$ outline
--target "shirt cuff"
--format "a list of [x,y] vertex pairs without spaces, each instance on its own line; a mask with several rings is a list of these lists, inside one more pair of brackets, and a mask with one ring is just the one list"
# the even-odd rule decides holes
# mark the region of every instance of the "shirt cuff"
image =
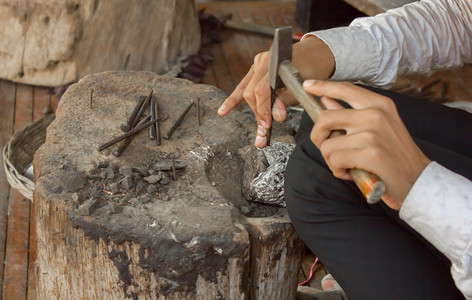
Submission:
[[333,75],[330,79],[335,81],[352,80],[360,80],[377,85],[382,85],[382,83],[373,82],[372,79],[377,76],[380,62],[379,54],[376,51],[376,43],[372,41],[372,36],[368,33],[360,28],[356,27],[339,27],[326,30],[315,31],[305,34],[303,38],[308,35],[314,35],[324,42],[329,47],[335,58],[335,71]]
[[465,253],[472,238],[472,197],[469,195],[472,190],[472,182],[460,175],[449,170],[435,162],[431,162],[423,171],[409,192],[399,212],[401,218],[415,230],[444,254],[455,264],[460,265],[461,258]]

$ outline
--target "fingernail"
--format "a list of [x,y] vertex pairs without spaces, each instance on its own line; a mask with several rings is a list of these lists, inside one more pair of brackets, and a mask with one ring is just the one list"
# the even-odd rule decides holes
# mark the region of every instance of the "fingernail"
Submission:
[[267,130],[260,125],[258,125],[258,127],[257,132],[258,136],[266,136],[267,132]]
[[311,79],[309,80],[305,80],[303,83],[303,87],[309,87],[313,85],[316,81],[317,80]]
[[268,129],[269,127],[267,123],[263,120],[262,121],[261,119],[260,124],[264,129]]
[[224,103],[223,106],[222,104],[218,110],[218,113],[222,113],[225,112],[226,108],[226,106]]
[[258,135],[255,140],[255,146],[259,148],[263,147],[264,145],[265,140],[266,142],[266,137],[263,137]]

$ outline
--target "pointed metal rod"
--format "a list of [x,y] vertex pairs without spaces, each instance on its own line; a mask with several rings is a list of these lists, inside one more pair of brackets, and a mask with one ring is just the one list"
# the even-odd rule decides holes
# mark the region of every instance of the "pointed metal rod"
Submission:
[[[151,117],[151,121],[152,120],[158,119],[157,118],[155,114],[155,101],[156,101],[155,97],[152,97],[150,103],[149,109]],[[156,137],[156,128],[154,123],[153,125],[149,127],[149,138],[150,140],[154,140]]]
[[157,99],[155,99],[153,109],[155,117],[157,120],[157,121],[154,126],[155,126],[156,134],[155,133],[156,139],[156,145],[161,145],[161,139],[159,123],[160,119],[159,114],[159,108]]
[[201,122],[200,107],[200,98],[197,98],[196,103],[196,108],[197,118],[198,126],[201,126]]
[[167,133],[162,137],[167,140],[168,140],[176,129],[182,122],[184,118],[190,109],[194,104],[194,102],[191,102],[186,108],[184,111],[174,123]]
[[98,151],[101,151],[121,141],[122,140],[127,138],[135,134],[144,129],[157,122],[157,120],[152,120],[137,126],[126,133],[102,145],[98,148]]
[[126,132],[135,127],[137,123],[138,123],[140,118],[143,114],[146,107],[146,105],[152,96],[153,91],[152,89],[150,93],[147,97],[141,96],[138,101],[138,102],[133,110],[126,123],[122,124],[120,128],[124,132]]
[[[126,138],[119,147],[115,151],[113,154],[115,157],[119,157],[126,149],[132,141],[136,135],[137,134],[135,134],[131,136]],[[135,126],[139,126],[150,120],[151,116],[149,115],[148,115]]]

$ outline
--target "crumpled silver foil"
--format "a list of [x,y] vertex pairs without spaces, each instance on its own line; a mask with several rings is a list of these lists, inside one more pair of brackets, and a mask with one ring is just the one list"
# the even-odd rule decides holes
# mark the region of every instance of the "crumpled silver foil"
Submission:
[[271,145],[260,150],[264,153],[269,165],[265,171],[261,173],[251,182],[250,191],[251,200],[257,202],[279,206],[286,207],[284,199],[284,174],[289,157],[296,145],[286,143],[276,142],[272,142]]

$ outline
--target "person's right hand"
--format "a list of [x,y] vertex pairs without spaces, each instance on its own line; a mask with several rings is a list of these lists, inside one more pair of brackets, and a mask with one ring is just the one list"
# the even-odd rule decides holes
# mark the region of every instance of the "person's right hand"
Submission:
[[[257,118],[257,136],[255,142],[255,146],[259,148],[265,147],[267,143],[266,135],[268,130],[272,124],[272,117],[279,122],[285,121],[286,115],[286,107],[299,103],[288,91],[284,90],[278,93],[273,110],[270,109],[270,88],[268,80],[269,51],[256,55],[254,63],[246,75],[228,98],[224,102],[218,111],[219,115],[223,116],[227,114],[237,105],[245,99]],[[327,79],[334,71],[335,66],[334,57],[330,49],[324,42],[313,36],[308,36],[304,40],[293,45],[292,64],[297,68],[303,79]]]

